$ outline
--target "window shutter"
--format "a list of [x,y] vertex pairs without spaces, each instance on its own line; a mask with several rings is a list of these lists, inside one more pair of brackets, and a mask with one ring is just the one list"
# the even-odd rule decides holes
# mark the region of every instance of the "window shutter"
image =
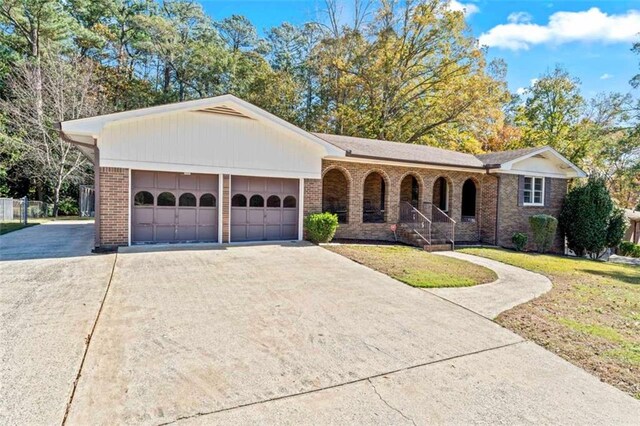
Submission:
[[543,178],[544,180],[544,206],[549,208],[550,204],[551,192],[552,179],[550,178]]
[[518,179],[518,206],[523,206],[524,204],[524,176],[519,174]]

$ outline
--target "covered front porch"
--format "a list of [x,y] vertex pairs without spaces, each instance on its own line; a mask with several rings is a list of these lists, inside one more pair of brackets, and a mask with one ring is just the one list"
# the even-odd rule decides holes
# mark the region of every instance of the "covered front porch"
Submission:
[[495,216],[496,178],[481,172],[368,163],[359,161],[324,160],[323,165],[322,190],[322,210],[337,214],[340,225],[335,237],[345,239],[404,240],[410,237],[411,241],[403,241],[422,246],[443,243],[474,242],[486,241],[494,235],[491,224],[483,222],[484,216]]

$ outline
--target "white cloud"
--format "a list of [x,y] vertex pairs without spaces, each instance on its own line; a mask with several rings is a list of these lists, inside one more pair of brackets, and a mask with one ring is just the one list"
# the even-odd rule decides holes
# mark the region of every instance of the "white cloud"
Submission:
[[606,73],[605,73],[600,76],[601,81],[602,80],[607,80],[612,78],[613,76],[613,75]]
[[532,15],[526,12],[514,12],[510,14],[509,14],[507,18],[508,22],[511,23],[515,24],[522,23],[528,23],[532,21]]
[[538,78],[534,78],[530,80],[530,86],[533,87],[539,80]]
[[524,95],[527,91],[527,89],[523,87],[520,87],[516,89],[516,93],[519,95]]
[[478,6],[472,3],[463,3],[457,0],[451,0],[449,5],[449,9],[453,11],[461,11],[466,16],[470,16],[476,13],[480,10]]
[[[611,15],[602,12],[599,8],[594,7],[586,11],[576,12],[556,12],[549,17],[549,22],[545,25],[540,25],[520,20],[496,26],[480,36],[479,41],[481,45],[514,50],[527,50],[533,45],[547,43],[560,44],[578,41],[590,41],[606,43],[633,42],[640,31],[640,10],[630,10],[623,14]],[[521,15],[516,19],[522,19]]]

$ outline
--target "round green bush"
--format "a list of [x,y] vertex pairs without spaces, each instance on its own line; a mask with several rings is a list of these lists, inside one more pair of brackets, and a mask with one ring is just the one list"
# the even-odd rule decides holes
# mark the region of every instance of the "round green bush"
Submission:
[[537,251],[544,254],[552,245],[555,237],[558,221],[555,217],[544,214],[529,216],[529,221],[533,237],[533,241],[536,246]]
[[640,245],[634,243],[629,241],[625,241],[620,243],[618,253],[623,256],[627,256],[636,258],[640,258]]
[[325,212],[323,213],[316,213],[308,215],[304,220],[304,227],[307,234],[307,239],[314,243],[325,243],[331,241],[338,227],[338,216],[331,213]]
[[528,235],[520,232],[516,232],[512,237],[512,242],[516,251],[523,251],[526,246],[528,241]]

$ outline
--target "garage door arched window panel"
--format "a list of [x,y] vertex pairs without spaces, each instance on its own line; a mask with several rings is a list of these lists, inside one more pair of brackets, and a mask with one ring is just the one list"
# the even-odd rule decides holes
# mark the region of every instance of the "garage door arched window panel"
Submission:
[[249,203],[249,207],[260,208],[264,207],[264,198],[260,195],[256,194],[252,196],[251,197]]
[[170,192],[163,192],[158,195],[157,202],[157,206],[174,207],[175,207],[176,203],[176,199],[174,194]]
[[295,197],[290,195],[284,198],[283,204],[283,208],[296,208],[297,204],[297,201]]
[[154,202],[154,197],[150,192],[146,191],[140,191],[135,194],[134,199],[134,206],[153,206]]
[[234,207],[246,207],[247,205],[247,201],[246,197],[242,194],[236,194],[232,197],[231,206]]
[[267,202],[267,207],[270,208],[280,208],[280,197],[279,197],[276,195],[272,195],[268,197]]
[[[131,219],[131,243],[186,242],[215,242],[218,238],[219,211],[216,207],[218,176],[209,174],[189,174],[131,170],[132,183],[133,203]],[[202,209],[198,203],[198,199],[204,205]],[[138,205],[150,202],[150,205]]]
[[184,193],[180,196],[179,201],[179,206],[182,207],[196,207],[196,198],[194,194],[190,193]]
[[462,221],[465,222],[475,222],[476,218],[476,209],[477,189],[476,184],[473,179],[467,179],[464,183],[462,189],[462,201],[461,205]]
[[216,207],[216,199],[214,195],[209,193],[207,193],[200,196],[200,207]]
[[[297,193],[299,189],[299,180],[295,179],[237,176],[233,176],[231,180],[231,196],[244,199],[244,203],[232,204],[230,216],[230,242],[278,240],[298,239],[298,205],[296,197],[284,201],[288,195]],[[295,207],[286,208],[288,204]]]

